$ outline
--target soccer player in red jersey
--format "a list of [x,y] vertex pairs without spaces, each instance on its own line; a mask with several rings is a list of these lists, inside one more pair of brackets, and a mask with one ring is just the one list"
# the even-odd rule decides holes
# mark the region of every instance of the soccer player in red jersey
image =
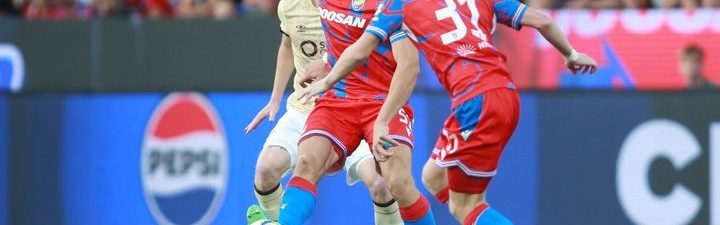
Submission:
[[[371,48],[378,43],[392,37],[391,33],[404,29],[418,48],[424,53],[445,89],[450,93],[452,104],[452,113],[446,121],[430,160],[426,164],[423,170],[423,182],[443,203],[449,199],[450,210],[456,219],[464,224],[512,224],[506,217],[489,207],[485,200],[485,193],[490,180],[495,175],[500,154],[514,131],[519,117],[519,97],[505,64],[506,58],[494,47],[492,36],[497,22],[516,29],[526,26],[534,27],[565,56],[568,68],[574,73],[594,73],[598,64],[585,54],[576,52],[550,17],[515,0],[386,0],[381,10],[361,38],[346,50],[327,77],[342,76],[368,54],[361,49]],[[386,100],[375,123],[373,140],[376,157],[381,161],[398,153],[384,147],[398,143],[387,138],[387,127],[390,116],[408,101],[407,95],[400,95],[404,98]],[[406,86],[390,90],[391,95],[395,92],[406,92],[413,87]],[[313,93],[322,92],[322,86],[309,89]]]
[[[341,80],[321,79],[322,83],[315,82],[313,87],[322,86],[324,91],[330,89],[321,97],[317,99],[315,107],[309,116],[305,125],[305,131],[300,140],[296,166],[283,198],[278,223],[285,225],[301,225],[308,219],[312,212],[318,196],[315,186],[325,174],[338,171],[345,162],[345,158],[353,153],[362,138],[372,146],[373,126],[376,117],[388,94],[391,82],[396,85],[414,86],[418,72],[417,51],[411,42],[406,37],[405,32],[398,30],[388,40],[384,40],[368,50],[369,59],[357,61],[361,65],[346,78]],[[388,120],[388,129],[385,133],[396,145],[388,147],[396,152],[396,159],[380,165],[384,180],[398,204],[401,216],[406,221],[411,221],[417,224],[435,224],[428,203],[415,186],[411,173],[410,155],[413,142],[412,130],[413,112],[409,105],[402,103]],[[321,0],[319,4],[321,21],[326,38],[327,61],[333,66],[345,48],[357,40],[371,21],[379,4],[377,0]],[[394,202],[379,202],[378,206],[390,205]]]

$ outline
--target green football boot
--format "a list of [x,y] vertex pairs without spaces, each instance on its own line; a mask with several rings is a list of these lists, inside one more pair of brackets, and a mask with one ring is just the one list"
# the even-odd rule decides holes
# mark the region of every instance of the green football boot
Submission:
[[248,208],[247,213],[247,224],[250,225],[279,225],[279,223],[273,221],[269,218],[261,207],[257,205],[253,205]]

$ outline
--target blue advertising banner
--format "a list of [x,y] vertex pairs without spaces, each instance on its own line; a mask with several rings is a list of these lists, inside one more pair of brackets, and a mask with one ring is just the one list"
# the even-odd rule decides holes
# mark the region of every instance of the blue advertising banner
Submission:
[[145,127],[153,110],[163,96],[159,94],[128,94],[126,95],[75,95],[67,97],[63,119],[61,158],[63,165],[61,169],[65,224],[126,224],[131,223],[152,224],[154,221],[145,204],[140,169],[140,156]]
[[54,224],[64,220],[62,214],[63,210],[62,205],[63,198],[60,193],[61,172],[59,168],[62,164],[78,162],[63,162],[59,160],[61,140],[60,127],[61,129],[64,97],[59,95],[43,94],[31,94],[29,95],[15,95],[8,97],[9,103],[9,136],[8,161],[9,181],[8,185],[9,211],[9,224]]
[[[123,94],[69,95],[64,98],[61,131],[60,173],[64,224],[146,224],[163,223],[186,224],[196,221],[210,221],[214,224],[243,224],[245,220],[244,210],[256,201],[253,194],[253,181],[255,162],[265,139],[274,124],[265,122],[248,135],[242,130],[267,101],[269,95],[265,93],[210,93],[204,96],[199,94],[174,94],[168,95],[147,93],[143,94]],[[519,224],[535,224],[536,193],[525,189],[537,186],[535,136],[535,97],[523,95],[523,110],[527,110],[503,160],[499,175],[491,186],[489,201]],[[320,198],[314,214],[308,224],[372,224],[373,211],[369,193],[362,184],[347,187],[344,173],[324,178],[319,187]],[[415,95],[411,101],[416,111],[414,160],[413,172],[418,186],[422,190],[420,177],[423,165],[430,153],[449,110],[448,96],[435,94]],[[181,172],[183,167],[196,168],[212,164],[221,169],[215,174],[203,177]],[[444,224],[456,224],[445,207],[432,200],[438,221]],[[207,152],[201,149],[221,149],[208,151],[219,160],[184,160],[184,155],[191,155],[196,159]],[[169,176],[182,177],[184,182],[174,182]],[[182,118],[183,123],[172,123]],[[177,124],[193,124],[184,127]],[[203,129],[204,124],[211,128]]]
[[[0,224],[244,224],[246,207],[256,202],[253,192],[253,179],[256,160],[266,137],[275,124],[265,121],[253,132],[245,134],[244,127],[267,102],[270,93],[252,93],[212,92],[207,94],[191,93],[28,94],[0,96],[0,176],[0,204]],[[520,123],[501,158],[499,170],[488,190],[488,202],[518,225],[555,224],[720,224],[720,100],[714,92],[654,93],[574,92],[570,93],[522,93]],[[448,95],[436,92],[420,92],[413,96],[410,103],[415,109],[413,172],[417,186],[430,199],[438,224],[457,225],[445,206],[434,200],[421,185],[421,171],[449,113]],[[344,171],[337,175],[324,178],[319,185],[319,202],[308,224],[373,224],[373,209],[369,194],[363,184],[346,186]]]
[[615,170],[618,152],[626,134],[635,127],[650,116],[650,100],[649,96],[639,94],[629,95],[601,94],[578,94],[576,95],[551,95],[541,96],[537,114],[540,118],[538,135],[540,152],[539,157],[541,172],[539,176],[541,192],[538,209],[539,219],[537,224],[631,224],[619,206],[616,189]]
[[7,97],[3,95],[0,95],[0,225],[4,225],[8,224],[8,201],[9,203],[8,194],[8,179],[9,175],[8,170],[8,127],[9,122],[8,113],[8,106]]

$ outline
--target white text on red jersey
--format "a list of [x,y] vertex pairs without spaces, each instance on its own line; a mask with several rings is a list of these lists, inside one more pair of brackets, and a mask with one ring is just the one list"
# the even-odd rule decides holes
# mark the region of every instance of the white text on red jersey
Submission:
[[321,8],[321,18],[329,21],[338,23],[355,27],[360,28],[364,28],[364,27],[366,23],[366,19],[364,18],[358,17],[351,15],[346,15],[346,14],[333,11]]

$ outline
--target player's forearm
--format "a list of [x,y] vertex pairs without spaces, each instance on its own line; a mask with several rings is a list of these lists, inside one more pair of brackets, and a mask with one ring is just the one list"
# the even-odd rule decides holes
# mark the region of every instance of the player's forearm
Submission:
[[325,80],[331,85],[336,83],[344,78],[358,66],[367,58],[369,54],[365,55],[365,51],[361,51],[355,43],[344,50],[340,57],[326,77]]
[[392,118],[408,101],[416,84],[417,78],[419,71],[419,62],[417,49],[408,38],[394,42],[392,46],[393,51],[397,64],[390,86],[389,92],[376,120],[378,123],[388,123]]
[[364,61],[372,52],[379,41],[379,40],[369,33],[364,33],[357,41],[345,49],[325,79],[328,84],[332,85],[341,80],[345,77]]
[[277,102],[281,102],[283,95],[292,72],[294,68],[292,51],[290,42],[289,38],[284,36],[279,47],[276,65],[276,70],[274,80],[273,89],[271,97],[271,101]]
[[521,22],[525,26],[529,26],[534,28],[538,30],[544,38],[556,48],[562,55],[566,57],[570,57],[573,52],[573,48],[561,30],[549,16],[529,6]]
[[383,104],[376,120],[378,123],[388,123],[394,116],[408,101],[415,87],[419,70],[418,65],[414,66],[405,66],[402,68],[398,67],[395,72],[391,83],[389,92]]
[[553,45],[563,56],[568,57],[572,54],[573,50],[572,46],[559,28],[556,24],[552,23],[553,24],[543,29],[538,29],[545,39]]

